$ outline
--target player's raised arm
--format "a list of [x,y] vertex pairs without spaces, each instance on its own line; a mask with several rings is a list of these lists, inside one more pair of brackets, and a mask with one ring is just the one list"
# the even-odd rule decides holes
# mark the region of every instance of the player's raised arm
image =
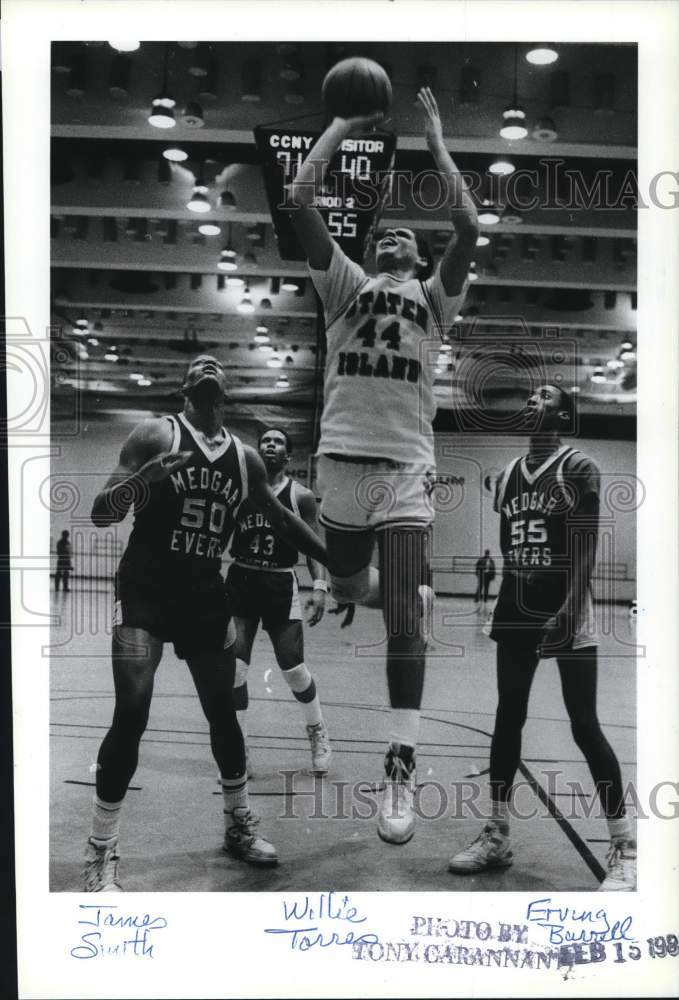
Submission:
[[479,231],[476,208],[461,174],[445,146],[437,103],[429,88],[422,88],[417,95],[425,117],[425,138],[440,173],[446,180],[448,188],[448,205],[455,232],[441,260],[440,275],[446,295],[451,296],[461,293],[475,249]]
[[156,417],[136,426],[123,445],[117,466],[94,501],[90,517],[96,526],[105,527],[123,520],[133,503],[142,499],[147,485],[164,479],[186,462],[193,452],[187,451],[171,454],[173,434],[169,421]]
[[268,481],[264,462],[253,448],[244,446],[249,490],[249,497],[253,504],[268,520],[276,533],[295,548],[325,565],[328,561],[325,547],[319,538],[302,519],[282,505],[272,491]]
[[363,130],[383,119],[383,113],[377,112],[371,115],[348,118],[336,117],[319,138],[302,164],[290,188],[289,204],[291,211],[291,220],[311,267],[317,270],[327,270],[332,256],[333,242],[320,213],[314,206],[315,199],[321,192],[325,175],[331,159],[351,132]]

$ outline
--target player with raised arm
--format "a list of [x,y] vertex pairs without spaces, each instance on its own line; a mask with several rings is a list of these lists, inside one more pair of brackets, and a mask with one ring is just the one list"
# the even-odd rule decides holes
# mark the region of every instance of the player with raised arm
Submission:
[[[376,246],[376,275],[372,276],[346,256],[331,237],[313,201],[320,193],[328,163],[348,135],[379,122],[381,115],[333,119],[300,168],[291,187],[291,218],[307,257],[312,279],[324,306],[327,348],[317,479],[322,497],[320,520],[325,528],[333,595],[339,603],[354,602],[382,609],[387,633],[387,677],[390,707],[390,736],[385,761],[387,784],[378,815],[378,834],[389,843],[406,843],[414,833],[413,799],[416,749],[425,669],[425,649],[420,606],[433,596],[430,588],[419,586],[428,556],[433,509],[426,487],[435,464],[432,423],[435,412],[431,369],[426,354],[453,323],[466,291],[466,281],[478,234],[477,213],[461,175],[446,149],[437,104],[428,88],[419,91],[426,141],[447,192],[453,235],[433,274],[428,250],[409,227],[389,227]],[[370,563],[376,534],[379,546],[379,573]]]
[[114,718],[98,753],[95,798],[84,874],[86,891],[118,891],[118,840],[122,803],[138,762],[139,745],[147,724],[155,675],[165,642],[172,642],[178,657],[186,660],[209,726],[211,748],[221,774],[226,825],[224,851],[257,866],[277,863],[276,849],[256,832],[257,820],[249,809],[243,741],[232,697],[235,668],[235,633],[221,570],[222,552],[230,538],[239,506],[246,500],[260,510],[283,540],[324,562],[325,548],[311,529],[272,494],[260,456],[225,429],[223,415],[226,377],[221,363],[205,354],[190,362],[183,385],[184,407],[180,415],[152,418],[136,426],[123,446],[117,467],[95,499],[91,517],[97,527],[120,522],[134,506],[134,525],[117,572],[112,654],[115,696]]
[[[234,699],[242,732],[246,741],[246,757],[250,768],[245,717],[248,704],[247,676],[254,641],[260,620],[269,635],[277,662],[289,687],[302,710],[311,747],[313,772],[319,774],[327,773],[331,757],[331,751],[315,681],[305,663],[301,608],[295,567],[300,557],[296,547],[278,536],[270,523],[247,499],[239,509],[230,551],[233,562],[227,574],[227,583],[236,629],[236,671]],[[269,486],[282,505],[300,516],[313,531],[317,528],[316,501],[311,491],[286,474],[291,452],[290,439],[284,430],[271,426],[259,437],[258,450],[267,471]],[[315,626],[323,618],[327,588],[325,568],[308,554],[307,565],[314,589],[305,606],[311,613],[308,625]]]
[[457,874],[508,867],[513,861],[509,834],[512,786],[520,760],[522,731],[526,718],[532,681],[540,658],[556,656],[564,699],[576,744],[586,758],[608,825],[611,840],[607,875],[600,888],[605,891],[633,891],[636,886],[636,845],[626,813],[619,763],[599,724],[596,705],[598,643],[594,629],[591,584],[596,555],[599,513],[600,475],[595,463],[581,452],[560,442],[559,430],[573,423],[574,399],[567,391],[545,384],[530,397],[525,408],[526,426],[531,435],[528,454],[511,461],[497,481],[494,506],[500,517],[500,543],[504,561],[502,580],[489,634],[497,644],[498,705],[490,753],[491,818],[474,842],[451,859],[449,869]]

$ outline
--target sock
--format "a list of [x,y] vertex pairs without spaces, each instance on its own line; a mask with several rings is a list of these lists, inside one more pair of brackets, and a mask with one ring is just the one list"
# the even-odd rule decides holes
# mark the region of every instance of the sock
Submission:
[[124,800],[114,803],[109,803],[102,800],[95,794],[93,802],[93,808],[90,837],[98,846],[118,839],[122,805]]
[[283,671],[283,675],[295,698],[301,706],[306,725],[317,725],[323,722],[321,708],[314,679],[303,662],[291,669]]
[[245,777],[234,779],[221,779],[224,807],[224,812],[228,819],[235,809],[240,808],[249,809],[249,804],[247,782]]
[[509,835],[509,822],[510,818],[509,811],[509,802],[502,800],[491,799],[491,813],[490,824],[498,827],[501,834]]
[[392,746],[404,745],[416,749],[419,732],[420,713],[419,709],[391,708],[390,713],[390,731],[389,738]]
[[617,839],[634,840],[630,822],[628,816],[623,816],[616,818],[608,818],[607,823],[611,840]]

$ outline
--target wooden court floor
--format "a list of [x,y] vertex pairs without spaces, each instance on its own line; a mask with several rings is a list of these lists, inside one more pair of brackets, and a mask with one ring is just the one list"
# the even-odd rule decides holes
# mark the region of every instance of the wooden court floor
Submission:
[[[407,846],[386,845],[377,837],[374,818],[388,728],[383,633],[379,613],[358,608],[352,628],[340,630],[338,616],[327,615],[317,627],[305,630],[306,663],[315,675],[334,751],[330,774],[321,780],[308,773],[310,758],[301,713],[277,668],[266,634],[257,634],[250,673],[249,739],[254,776],[250,784],[251,803],[262,818],[261,829],[278,848],[280,863],[276,869],[258,870],[224,856],[222,804],[205,723],[187,669],[168,646],[158,671],[148,729],[141,745],[140,764],[126,799],[121,832],[121,878],[125,891],[247,891],[318,890],[478,891],[591,890],[597,887],[607,846],[606,821],[598,816],[589,772],[571,737],[554,660],[542,662],[536,674],[524,736],[517,808],[525,818],[512,821],[514,866],[503,872],[464,876],[447,873],[447,859],[477,834],[488,806],[486,773],[496,699],[493,643],[482,633],[484,619],[470,598],[438,599],[429,649],[417,766],[419,815],[416,835]],[[79,891],[83,849],[88,830],[97,750],[113,713],[113,690],[110,663],[110,592],[76,590],[67,595],[52,595],[50,806],[50,889],[61,892]],[[635,782],[635,627],[625,607],[598,605],[600,630],[599,713],[602,725],[620,759],[624,782]]]

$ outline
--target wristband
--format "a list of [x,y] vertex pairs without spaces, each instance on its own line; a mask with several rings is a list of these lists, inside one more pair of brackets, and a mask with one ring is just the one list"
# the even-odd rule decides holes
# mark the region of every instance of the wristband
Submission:
[[328,585],[326,581],[321,579],[316,579],[313,583],[313,590],[316,591],[328,592]]

